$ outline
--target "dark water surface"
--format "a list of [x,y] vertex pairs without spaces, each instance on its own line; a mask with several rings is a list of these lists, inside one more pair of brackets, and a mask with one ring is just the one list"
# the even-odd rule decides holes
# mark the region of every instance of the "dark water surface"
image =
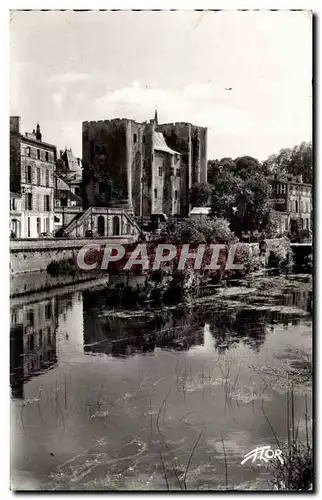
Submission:
[[64,288],[33,303],[32,295],[11,304],[11,466],[12,484],[15,489],[161,490],[184,489],[184,478],[187,489],[245,489],[272,488],[272,468],[250,464],[240,465],[244,455],[257,446],[270,445],[277,447],[272,428],[281,446],[287,441],[287,421],[286,400],[290,387],[294,388],[295,418],[300,439],[305,439],[305,401],[311,414],[311,360],[312,348],[311,285],[309,276],[291,276],[287,278],[263,278],[245,285],[219,289],[212,296],[180,308],[146,309],[127,310],[109,305],[105,288],[96,289],[92,282],[89,289],[65,295]]

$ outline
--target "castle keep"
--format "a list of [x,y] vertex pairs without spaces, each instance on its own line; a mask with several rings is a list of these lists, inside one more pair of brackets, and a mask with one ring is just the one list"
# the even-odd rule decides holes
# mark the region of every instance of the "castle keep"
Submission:
[[83,122],[83,155],[84,207],[97,206],[122,207],[137,217],[148,217],[152,214],[165,214],[169,216],[186,217],[189,211],[188,194],[191,185],[196,182],[207,182],[207,129],[186,123],[158,124],[157,113],[154,118],[148,122],[139,123],[129,119],[116,119],[100,121]]

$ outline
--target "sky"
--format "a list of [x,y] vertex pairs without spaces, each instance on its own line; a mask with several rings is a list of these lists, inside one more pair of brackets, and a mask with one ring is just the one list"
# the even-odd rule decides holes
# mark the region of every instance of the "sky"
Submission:
[[261,160],[285,147],[289,147],[312,139],[312,26],[311,13],[303,11],[229,11],[213,12],[180,11],[142,12],[120,11],[66,12],[12,11],[10,23],[10,114],[21,116],[21,132],[31,131],[39,120],[44,141],[54,144],[60,149],[70,146],[76,156],[82,156],[82,121],[108,119],[120,117],[143,121],[153,118],[156,107],[160,123],[188,121],[196,125],[208,127],[208,159],[251,155]]

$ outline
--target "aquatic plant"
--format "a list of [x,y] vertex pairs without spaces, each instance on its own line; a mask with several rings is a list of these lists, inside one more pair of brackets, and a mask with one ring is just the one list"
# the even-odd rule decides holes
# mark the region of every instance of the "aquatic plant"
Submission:
[[274,474],[273,485],[275,490],[294,491],[308,491],[313,490],[313,452],[311,443],[312,439],[312,434],[310,437],[309,426],[309,420],[307,404],[307,397],[305,397],[305,411],[304,415],[305,421],[305,442],[302,442],[299,437],[299,428],[300,420],[296,423],[295,418],[294,393],[293,388],[287,393],[287,430],[288,434],[287,443],[281,447],[279,443],[274,430],[269,420],[264,411],[263,412],[270,426],[279,447],[283,453],[283,464],[278,460],[273,460]]

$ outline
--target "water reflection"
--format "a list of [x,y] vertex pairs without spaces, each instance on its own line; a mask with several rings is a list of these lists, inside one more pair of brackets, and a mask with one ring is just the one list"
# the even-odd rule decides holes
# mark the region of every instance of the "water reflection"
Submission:
[[56,365],[57,361],[56,348],[56,322],[55,299],[52,299],[29,304],[11,309],[10,350],[10,378],[13,398],[23,398],[23,382],[44,372]]
[[283,304],[277,294],[273,300],[260,301],[260,293],[240,296],[238,300],[228,293],[226,298],[207,297],[196,306],[154,310],[152,306],[125,308],[110,301],[108,289],[91,290],[48,296],[37,302],[28,299],[12,302],[11,333],[11,383],[13,400],[12,434],[17,443],[12,452],[12,470],[16,482],[28,471],[40,489],[97,489],[133,489],[135,482],[148,489],[165,489],[164,474],[160,461],[161,452],[173,487],[176,482],[169,466],[175,452],[177,471],[184,471],[201,428],[205,430],[197,447],[189,475],[189,489],[225,487],[225,466],[220,435],[224,439],[231,484],[236,487],[248,480],[253,484],[266,474],[258,468],[246,469],[240,466],[241,457],[256,446],[265,443],[275,445],[275,440],[262,410],[263,404],[272,425],[282,443],[286,438],[285,394],[290,375],[299,390],[296,396],[296,421],[300,422],[301,413],[305,402],[300,392],[309,393],[311,357],[311,325],[304,293],[286,292]]
[[[103,354],[116,357],[122,357],[142,353],[152,353],[158,348],[162,349],[185,350],[198,346],[211,346],[221,353],[241,343],[258,352],[265,341],[268,330],[274,332],[274,326],[281,324],[286,328],[290,325],[298,325],[300,318],[293,312],[250,307],[247,303],[240,307],[230,306],[228,299],[226,304],[207,303],[195,308],[180,307],[176,309],[162,310],[155,310],[147,308],[143,310],[115,308],[110,305],[108,296],[104,291],[86,290],[82,292],[57,296],[47,300],[11,307],[10,352],[10,376],[12,393],[15,398],[23,398],[23,383],[32,377],[37,376],[56,365],[59,359],[66,362],[75,353],[96,354]],[[285,306],[293,306],[306,311],[310,311],[312,298],[311,292],[304,290],[287,290],[276,302]],[[257,297],[252,302],[262,301]]]

